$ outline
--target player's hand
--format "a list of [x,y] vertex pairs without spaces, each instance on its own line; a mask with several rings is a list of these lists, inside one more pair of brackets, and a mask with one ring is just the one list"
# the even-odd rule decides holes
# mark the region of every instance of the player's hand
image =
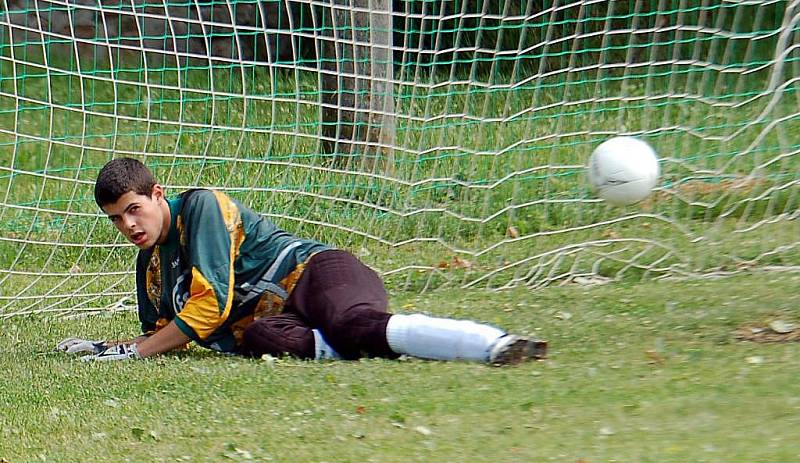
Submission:
[[82,361],[112,361],[133,359],[137,359],[141,358],[136,347],[136,344],[130,343],[132,344],[119,344],[109,347],[102,351],[96,354],[80,357]]
[[55,350],[71,354],[82,353],[87,353],[98,354],[108,347],[105,343],[105,341],[98,341],[86,340],[78,338],[68,338],[57,344]]

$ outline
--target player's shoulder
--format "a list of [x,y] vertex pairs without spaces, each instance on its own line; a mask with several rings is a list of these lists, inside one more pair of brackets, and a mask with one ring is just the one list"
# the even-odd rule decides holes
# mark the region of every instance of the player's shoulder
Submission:
[[180,194],[180,198],[186,203],[207,200],[216,198],[215,192],[209,189],[201,188],[194,188],[185,191]]
[[212,220],[216,217],[220,217],[225,221],[232,221],[237,217],[242,215],[244,208],[226,193],[217,190],[201,189],[196,189],[192,190],[188,190],[181,195],[183,203],[180,207],[180,215],[186,220],[194,219],[207,221]]
[[188,209],[204,208],[218,205],[222,201],[226,201],[228,196],[221,192],[216,192],[209,189],[192,189],[184,192],[180,195],[183,203],[182,209],[185,211]]

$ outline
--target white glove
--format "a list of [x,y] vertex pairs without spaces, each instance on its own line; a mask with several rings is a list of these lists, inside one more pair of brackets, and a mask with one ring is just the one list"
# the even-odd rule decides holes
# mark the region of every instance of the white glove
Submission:
[[136,347],[136,344],[120,344],[109,347],[102,351],[96,354],[83,356],[81,360],[86,362],[91,361],[111,361],[133,359],[137,359],[141,358]]
[[76,338],[68,338],[58,343],[55,350],[65,352],[70,354],[90,352],[88,353],[98,354],[107,348],[105,341],[95,341]]

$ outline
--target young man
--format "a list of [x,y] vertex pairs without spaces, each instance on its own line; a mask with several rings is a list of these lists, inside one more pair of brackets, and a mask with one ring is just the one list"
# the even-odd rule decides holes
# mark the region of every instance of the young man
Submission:
[[311,240],[293,236],[225,194],[208,190],[190,190],[170,200],[147,168],[136,159],[122,158],[111,161],[100,170],[95,186],[95,200],[118,230],[139,249],[136,267],[138,313],[144,335],[116,344],[71,338],[61,342],[56,348],[69,353],[88,352],[83,360],[117,360],[149,357],[178,348],[192,341],[204,347],[223,352],[254,356],[287,354],[306,359],[356,359],[363,356],[397,357],[403,354],[429,359],[481,361],[501,365],[545,357],[546,342],[506,333],[493,327],[472,322],[419,315],[393,315],[387,312],[387,295],[380,277],[351,254]]

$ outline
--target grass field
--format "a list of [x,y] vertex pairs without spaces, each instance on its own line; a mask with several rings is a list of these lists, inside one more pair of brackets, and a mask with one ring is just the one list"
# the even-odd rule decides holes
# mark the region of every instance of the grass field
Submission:
[[[778,321],[800,325],[800,273],[763,273],[754,268],[797,268],[800,263],[800,111],[800,59],[793,35],[778,34],[792,8],[779,1],[760,5],[672,2],[572,2],[548,47],[523,47],[516,23],[505,21],[506,35],[482,19],[477,37],[503,38],[520,54],[451,53],[429,62],[397,62],[394,88],[396,137],[392,159],[377,172],[322,151],[320,73],[313,62],[283,72],[257,63],[149,67],[143,62],[80,63],[70,46],[11,45],[0,32],[0,372],[0,463],[157,461],[394,462],[800,462],[799,343],[757,343],[738,340],[732,332]],[[227,357],[196,349],[136,363],[86,364],[51,350],[64,337],[121,338],[136,335],[135,314],[106,311],[131,295],[133,251],[99,212],[90,193],[98,169],[111,158],[126,155],[144,159],[172,194],[193,186],[221,188],[294,233],[350,250],[385,276],[395,310],[474,319],[549,339],[550,359],[513,368],[416,360],[319,363]],[[584,164],[595,145],[618,133],[636,134],[651,143],[660,154],[662,173],[657,191],[646,201],[623,209],[601,204],[585,183]],[[615,284],[588,288],[569,283],[577,276],[607,278]],[[529,44],[538,43],[553,17],[530,26]],[[591,34],[611,27],[636,30],[636,34]],[[613,11],[640,4],[638,19]],[[694,281],[656,279],[667,275],[694,275]],[[80,310],[106,310],[102,315],[78,316]],[[517,285],[513,290],[490,292],[487,288]],[[583,39],[560,40],[580,30]],[[710,275],[741,273],[721,280]]]
[[62,338],[73,335],[122,337],[137,334],[134,314],[66,319],[19,317],[3,321],[0,330],[0,461],[11,463],[35,461],[133,461],[418,462],[435,461],[506,462],[540,461],[577,462],[784,462],[800,460],[796,429],[800,424],[799,343],[758,344],[735,339],[731,332],[742,326],[764,326],[775,320],[798,324],[800,274],[794,273],[756,273],[716,280],[651,282],[594,287],[564,286],[535,291],[438,291],[426,295],[394,294],[394,310],[476,319],[549,339],[552,353],[548,360],[505,369],[476,364],[428,362],[419,360],[313,363],[284,359],[273,361],[226,357],[195,349],[153,360],[89,365],[50,350]]

